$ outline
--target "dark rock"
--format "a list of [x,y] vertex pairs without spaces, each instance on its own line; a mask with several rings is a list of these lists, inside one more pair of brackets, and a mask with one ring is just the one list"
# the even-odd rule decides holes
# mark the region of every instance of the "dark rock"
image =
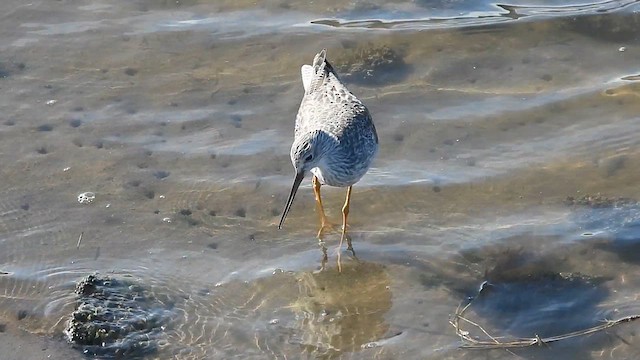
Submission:
[[133,76],[137,74],[138,72],[138,70],[133,68],[126,68],[124,71],[126,75],[131,76]]
[[149,199],[153,199],[155,196],[155,192],[153,190],[147,189],[143,189],[142,191],[144,196]]
[[17,312],[17,316],[18,320],[22,320],[26,318],[29,314],[27,310],[22,309]]
[[153,176],[157,178],[158,179],[163,179],[169,176],[170,174],[170,172],[162,170],[158,170],[153,173]]
[[71,315],[64,333],[71,342],[81,347],[84,353],[93,357],[122,359],[147,356],[157,351],[159,343],[165,335],[164,328],[170,319],[169,311],[164,302],[160,301],[148,290],[132,282],[104,276],[93,274],[81,280],[77,285],[75,291],[77,295],[76,304],[76,309]]

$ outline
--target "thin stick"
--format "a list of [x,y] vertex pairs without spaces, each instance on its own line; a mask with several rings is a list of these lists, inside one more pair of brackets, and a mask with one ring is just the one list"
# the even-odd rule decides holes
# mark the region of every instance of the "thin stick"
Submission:
[[77,242],[76,248],[79,249],[80,247],[84,232],[80,232],[82,233],[80,234]]

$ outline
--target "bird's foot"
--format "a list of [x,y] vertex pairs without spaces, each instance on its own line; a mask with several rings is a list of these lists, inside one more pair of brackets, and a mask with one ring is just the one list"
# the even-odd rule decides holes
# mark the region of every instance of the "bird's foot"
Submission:
[[347,234],[345,232],[345,236],[347,243],[347,251],[349,251],[351,252],[353,257],[356,258],[356,254],[354,249],[352,245],[352,241],[351,237]]
[[350,251],[353,259],[358,260],[354,249],[352,245],[352,240],[350,235],[344,231],[343,230],[341,237],[340,243],[338,247],[336,248],[337,258],[338,272],[342,273],[341,254],[342,247],[344,240],[346,240],[347,244],[347,251]]

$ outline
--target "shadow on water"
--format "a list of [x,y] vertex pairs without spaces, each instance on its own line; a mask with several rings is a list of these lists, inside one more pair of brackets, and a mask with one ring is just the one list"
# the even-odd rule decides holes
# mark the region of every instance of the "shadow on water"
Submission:
[[[558,336],[590,328],[601,323],[602,310],[598,307],[610,296],[608,289],[603,284],[606,279],[594,278],[585,275],[555,272],[545,267],[536,267],[535,271],[520,272],[516,269],[506,268],[500,269],[496,268],[487,275],[488,281],[484,289],[472,303],[471,309],[475,315],[471,318],[492,335],[503,339],[545,337]],[[584,350],[584,354],[575,358],[584,358],[590,352],[600,346],[593,338],[586,343],[580,337],[553,344],[555,357],[563,349],[568,349],[575,355]],[[465,324],[465,328],[480,335],[479,329]],[[591,348],[583,348],[589,343]]]
[[[514,339],[522,339],[541,338],[564,335],[577,331],[581,331],[600,324],[605,319],[601,307],[610,295],[608,288],[604,285],[605,279],[590,277],[586,275],[555,272],[544,266],[531,271],[519,273],[518,269],[504,268],[500,270],[495,269],[488,274],[488,281],[484,291],[474,300],[470,309],[474,315],[465,315],[481,326],[483,330],[504,342]],[[591,353],[606,345],[606,337],[597,334],[564,340],[541,349],[536,346],[523,349],[513,349],[517,354],[530,359],[571,356],[573,358],[589,358]],[[481,338],[485,338],[479,328],[465,324],[465,329]]]
[[616,254],[622,261],[635,264],[640,264],[640,205],[634,200],[626,198],[609,198],[599,195],[585,196],[579,199],[569,199],[568,203],[574,207],[574,220],[583,230],[582,237],[597,243],[597,247]]
[[[485,289],[474,299],[466,317],[480,325],[491,335],[504,341],[510,339],[558,336],[600,325],[605,320],[614,320],[621,317],[640,313],[640,307],[631,302],[622,294],[632,290],[633,285],[622,283],[617,279],[621,273],[600,271],[599,267],[607,253],[598,254],[594,243],[563,245],[561,238],[540,237],[533,235],[523,235],[508,239],[502,244],[489,245],[463,250],[458,255],[448,259],[437,259],[398,252],[391,256],[383,254],[373,255],[372,249],[359,251],[361,257],[379,256],[386,257],[386,262],[400,262],[418,273],[417,278],[428,294],[444,287],[452,296],[449,313],[454,313],[456,304],[466,304],[468,299],[476,297],[481,284],[486,282]],[[586,336],[579,336],[545,346],[511,350],[526,359],[569,358],[579,359],[598,358],[593,355],[610,346],[617,349],[627,343],[627,351],[633,351],[634,325],[623,325],[613,329]],[[468,350],[460,358],[474,358],[477,354],[485,352],[510,358],[510,354],[502,350]],[[465,323],[463,329],[480,338],[487,338],[479,328]],[[544,250],[538,245],[551,243],[561,244]]]
[[[539,236],[525,236],[507,240],[516,246],[509,248],[495,248],[489,252],[481,251],[482,263],[488,263],[485,278],[489,284],[486,295],[482,294],[472,306],[477,322],[482,323],[495,336],[504,335],[529,338],[562,335],[600,325],[606,320],[614,320],[627,316],[640,314],[640,308],[635,301],[637,281],[631,279],[637,271],[637,261],[617,266],[606,265],[616,261],[611,254],[619,255],[625,251],[612,251],[612,246],[603,246],[603,242],[595,237],[587,236],[576,242],[567,242],[559,238],[547,238]],[[638,353],[635,344],[636,335],[634,329],[636,324],[621,326],[587,336],[580,336],[555,343],[543,348],[537,347],[517,351],[518,355],[534,359],[545,359],[552,354],[559,357],[584,358],[598,358],[597,354],[608,348],[625,353]],[[621,222],[604,221],[613,228],[624,229]],[[548,248],[545,244],[550,242],[557,244]],[[619,199],[619,203],[627,203],[628,199]],[[478,259],[475,254],[470,259]]]

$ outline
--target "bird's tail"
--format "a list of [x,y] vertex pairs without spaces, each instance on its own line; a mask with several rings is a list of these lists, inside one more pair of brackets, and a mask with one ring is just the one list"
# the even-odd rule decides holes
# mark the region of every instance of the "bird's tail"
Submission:
[[326,49],[322,49],[314,58],[313,65],[302,65],[301,71],[303,84],[306,94],[316,91],[332,74],[338,80],[337,74],[329,62],[326,57]]

